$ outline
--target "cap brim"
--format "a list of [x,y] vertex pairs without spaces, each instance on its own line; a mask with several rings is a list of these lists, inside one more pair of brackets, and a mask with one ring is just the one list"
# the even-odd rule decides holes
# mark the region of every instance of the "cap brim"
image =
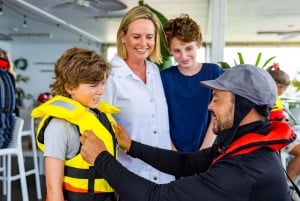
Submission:
[[220,83],[216,80],[209,80],[207,81],[201,81],[200,84],[205,87],[213,89],[224,90],[226,91],[229,90]]

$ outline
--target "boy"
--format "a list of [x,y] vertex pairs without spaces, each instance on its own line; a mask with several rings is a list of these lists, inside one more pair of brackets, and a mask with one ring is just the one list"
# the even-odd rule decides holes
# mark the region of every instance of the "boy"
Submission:
[[32,116],[36,118],[42,117],[37,133],[37,143],[39,148],[44,152],[47,195],[47,200],[52,201],[61,201],[65,200],[72,201],[92,200],[103,201],[110,201],[114,200],[114,191],[109,185],[101,176],[96,174],[92,165],[83,161],[81,155],[79,154],[80,144],[79,138],[83,130],[98,130],[98,138],[103,139],[111,154],[117,158],[116,147],[116,142],[113,129],[111,124],[115,122],[110,114],[120,112],[117,108],[111,105],[99,102],[104,91],[104,84],[110,72],[110,65],[99,55],[95,51],[74,47],[64,52],[55,65],[55,80],[50,86],[54,97],[36,108],[32,111]]
[[197,56],[197,50],[202,46],[202,36],[200,28],[198,24],[186,14],[183,14],[176,18],[169,20],[164,26],[164,31],[169,52],[177,63],[178,64],[162,71],[161,76],[168,106],[171,138],[176,150],[183,152],[196,152],[200,149],[209,147],[213,144],[215,137],[210,124],[210,114],[207,108],[211,98],[211,90],[199,85],[200,81],[215,79],[224,72],[217,64],[209,63],[201,63],[196,60]]

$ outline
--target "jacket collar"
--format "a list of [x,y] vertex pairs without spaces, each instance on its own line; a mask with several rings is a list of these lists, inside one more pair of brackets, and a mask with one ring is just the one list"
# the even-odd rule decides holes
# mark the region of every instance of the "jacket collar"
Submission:
[[262,133],[251,132],[247,133],[252,127],[256,125],[256,131],[266,130],[259,126],[259,122],[249,125],[245,126],[239,130],[242,130],[243,130],[242,135],[232,142],[225,151],[225,152],[217,156],[214,162],[226,156],[231,156],[245,154],[250,153],[261,148],[265,147],[270,149],[274,151],[278,151],[292,142],[296,139],[296,134],[288,123],[284,122],[272,122],[270,126],[270,130],[268,133],[260,132]]

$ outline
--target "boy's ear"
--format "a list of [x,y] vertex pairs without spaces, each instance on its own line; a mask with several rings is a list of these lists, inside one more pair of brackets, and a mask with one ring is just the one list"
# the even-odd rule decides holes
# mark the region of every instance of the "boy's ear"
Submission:
[[64,88],[71,96],[73,89],[72,91],[72,86],[71,88],[68,84],[64,84]]
[[202,40],[197,40],[197,47],[200,48],[202,47]]

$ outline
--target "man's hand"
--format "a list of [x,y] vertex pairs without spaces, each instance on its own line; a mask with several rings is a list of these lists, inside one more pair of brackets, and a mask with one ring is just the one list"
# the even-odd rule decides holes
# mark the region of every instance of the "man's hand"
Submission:
[[114,125],[113,125],[119,145],[123,150],[128,151],[129,151],[132,142],[126,131],[124,127],[118,124]]
[[81,147],[81,151],[80,152],[84,160],[91,164],[94,164],[96,158],[101,152],[106,151],[106,148],[102,140],[99,139],[93,132],[94,131],[84,131],[82,136],[80,137],[80,141],[82,145]]

